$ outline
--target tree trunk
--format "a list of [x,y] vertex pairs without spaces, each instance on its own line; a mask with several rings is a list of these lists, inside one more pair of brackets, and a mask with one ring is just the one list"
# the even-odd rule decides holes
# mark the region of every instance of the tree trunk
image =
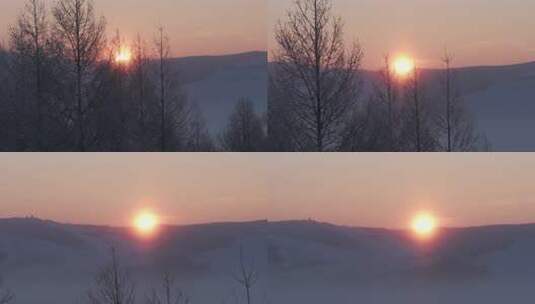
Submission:
[[37,149],[42,152],[43,149],[43,105],[42,90],[41,63],[42,65],[41,58],[40,31],[39,26],[39,14],[37,5],[36,0],[32,1],[33,14],[34,36],[34,44],[35,52],[34,56],[35,64],[36,91],[37,109]]
[[84,117],[82,99],[82,65],[81,58],[82,54],[81,47],[81,36],[80,19],[81,9],[79,3],[77,3],[76,13],[77,15],[75,19],[76,21],[76,68],[77,96],[77,108],[78,130],[79,134],[78,145],[79,151],[85,152],[85,145],[84,122]]
[[419,94],[418,89],[419,91],[418,76],[418,71],[415,67],[414,74],[414,101],[415,111],[416,139],[416,144],[417,152],[421,152],[422,151],[421,140],[421,131],[420,110],[420,105]]
[[452,134],[451,125],[451,93],[450,64],[450,60],[451,59],[447,58],[445,59],[446,65],[446,109],[447,131],[447,150],[448,152],[452,152],[452,143],[451,138]]
[[248,285],[246,288],[247,304],[250,304],[251,300],[250,302],[250,288]]
[[319,42],[320,37],[320,30],[318,22],[318,12],[317,1],[314,1],[314,35],[315,33],[314,42],[315,70],[316,92],[316,136],[317,141],[316,143],[318,152],[323,152],[324,148],[323,137],[322,113],[321,82],[320,76],[321,70],[321,58]]
[[163,31],[164,30],[160,29],[160,89],[161,117],[161,151],[164,152],[166,151],[166,144],[165,123],[165,91],[164,82],[165,78],[164,71],[164,50]]

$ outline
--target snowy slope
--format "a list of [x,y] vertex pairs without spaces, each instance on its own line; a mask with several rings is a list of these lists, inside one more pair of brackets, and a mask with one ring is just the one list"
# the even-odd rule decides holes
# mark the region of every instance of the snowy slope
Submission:
[[494,151],[535,151],[535,141],[532,136],[535,130],[535,76],[525,79],[517,79],[494,85],[488,89],[476,92],[466,95],[466,100],[470,106],[478,122],[479,128],[485,131]]
[[308,221],[229,223],[165,227],[156,240],[149,242],[140,241],[126,229],[69,225],[31,219],[0,220],[0,272],[5,276],[5,283],[17,292],[19,303],[71,304],[87,290],[99,268],[106,263],[110,246],[117,248],[122,263],[128,267],[137,284],[140,297],[147,286],[154,286],[156,277],[166,268],[178,274],[181,285],[191,296],[194,303],[236,302],[235,294],[241,297],[240,289],[230,277],[237,264],[240,243],[260,274],[260,280],[253,293],[254,303],[348,303],[491,303],[526,303],[532,298],[535,279],[535,225],[496,226],[442,230],[434,241],[426,243],[416,241],[404,231],[345,227]]
[[254,103],[257,114],[262,115],[267,111],[267,52],[251,52],[242,54],[219,56],[213,56],[191,57],[172,59],[173,68],[176,73],[185,84],[185,88],[191,100],[197,103],[203,114],[209,129],[213,135],[217,135],[223,130],[234,107],[240,98],[248,98]]
[[270,255],[274,272],[273,277],[274,302],[289,303],[425,303],[525,303],[532,298],[532,285],[535,280],[535,269],[533,261],[535,254],[535,226],[502,226],[444,230],[434,242],[425,244],[416,241],[401,231],[339,227],[309,222],[292,222],[280,227],[276,237],[271,238],[269,247],[274,254]]
[[[136,284],[139,298],[143,298],[147,290],[159,284],[157,279],[164,271],[169,270],[176,274],[182,288],[199,303],[214,301],[220,302],[234,300],[237,290],[241,291],[231,276],[238,267],[240,243],[242,244],[247,260],[262,272],[266,269],[265,242],[261,238],[264,222],[256,222],[237,224],[214,224],[206,225],[162,228],[161,237],[152,241],[142,241],[125,228],[115,228],[67,225],[33,219],[0,220],[0,272],[4,278],[5,285],[10,287],[17,295],[17,303],[61,304],[76,303],[92,285],[95,277],[101,268],[109,262],[111,247],[116,248],[120,261],[128,270]],[[265,281],[260,281],[255,299],[260,299],[266,290]]]
[[[494,151],[535,151],[535,142],[532,135],[535,128],[535,62],[522,64],[503,66],[471,67],[457,69],[453,71],[461,93],[475,117],[479,127],[487,136]],[[439,71],[432,71],[436,78],[440,76]]]
[[[493,151],[535,151],[535,141],[532,136],[535,129],[535,62],[508,66],[468,67],[453,69],[453,73],[459,92],[474,116],[479,130],[486,135]],[[440,96],[442,70],[423,70],[422,74],[425,81],[422,81],[427,99],[440,100],[435,96]],[[370,93],[370,84],[377,81],[378,76],[376,72],[364,71],[363,76],[366,87],[365,95]]]

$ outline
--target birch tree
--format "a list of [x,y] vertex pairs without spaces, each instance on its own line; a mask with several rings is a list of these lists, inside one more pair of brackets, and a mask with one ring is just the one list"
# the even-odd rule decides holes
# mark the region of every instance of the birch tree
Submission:
[[66,48],[68,56],[73,65],[73,72],[75,81],[75,103],[73,108],[75,124],[77,131],[77,147],[79,151],[85,151],[87,148],[87,117],[92,105],[86,95],[86,82],[91,75],[91,71],[95,66],[105,44],[105,20],[103,17],[96,19],[92,0],[58,0],[53,10],[53,14],[55,18],[55,27]]
[[343,24],[340,18],[332,15],[332,4],[330,0],[297,0],[293,8],[288,11],[286,19],[278,24],[275,31],[275,36],[278,46],[274,53],[274,58],[276,62],[275,84],[284,89],[290,91],[283,95],[292,96],[287,101],[293,118],[299,125],[300,131],[307,141],[306,147],[302,150],[322,151],[332,150],[340,139],[340,133],[347,118],[357,100],[358,90],[358,72],[363,54],[359,43],[354,43],[352,47],[348,48],[343,39]]
[[247,99],[243,99],[238,102],[226,128],[221,137],[221,144],[224,150],[235,152],[257,152],[262,150],[265,138],[262,121],[260,117],[255,113],[253,103]]
[[10,28],[12,49],[17,59],[18,66],[14,67],[18,73],[25,69],[20,64],[27,64],[31,66],[28,71],[29,77],[23,77],[26,84],[24,87],[32,92],[33,96],[32,101],[29,105],[31,113],[29,113],[32,133],[30,145],[31,149],[40,151],[44,150],[45,142],[45,114],[46,100],[44,99],[43,78],[43,67],[45,59],[45,47],[48,37],[48,30],[47,15],[44,3],[39,0],[27,0],[25,4],[24,9],[18,17],[16,26]]
[[442,87],[443,91],[442,98],[444,111],[439,111],[438,117],[439,123],[439,128],[443,131],[445,139],[443,143],[444,150],[448,152],[458,152],[475,151],[479,149],[485,149],[486,145],[486,141],[483,135],[479,134],[475,128],[474,119],[467,109],[456,84],[455,76],[452,67],[453,58],[446,50],[443,60],[444,68],[442,74]]
[[176,286],[176,279],[174,275],[169,272],[165,272],[162,276],[161,280],[161,284],[160,288],[154,288],[151,292],[147,299],[147,304],[189,304],[190,300],[188,296],[181,290]]
[[109,264],[102,269],[95,279],[95,287],[88,292],[88,299],[90,304],[131,304],[135,303],[135,288],[126,270],[120,265],[115,249],[111,249],[111,260]]
[[239,267],[233,275],[234,280],[242,286],[244,290],[246,298],[247,304],[251,304],[252,294],[252,289],[258,281],[259,275],[255,268],[253,263],[248,262],[246,257],[242,246],[240,246],[239,253]]
[[2,282],[0,277],[0,304],[7,304],[12,302],[15,298],[15,297],[14,293],[9,290],[2,287]]

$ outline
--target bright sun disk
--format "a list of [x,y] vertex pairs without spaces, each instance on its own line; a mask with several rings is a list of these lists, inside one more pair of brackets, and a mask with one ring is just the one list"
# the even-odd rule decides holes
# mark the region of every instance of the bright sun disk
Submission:
[[422,238],[427,238],[431,237],[434,233],[436,229],[437,225],[437,220],[431,214],[423,213],[418,215],[413,219],[411,224],[411,228],[415,235]]
[[414,61],[410,58],[406,56],[401,56],[396,59],[395,60],[393,66],[395,74],[396,74],[401,77],[404,77],[408,75],[414,71],[415,67]]
[[115,55],[115,59],[116,63],[121,64],[127,64],[131,61],[132,57],[132,54],[129,48],[124,46],[121,46]]
[[148,236],[153,234],[157,228],[159,224],[159,220],[158,218],[154,213],[146,211],[143,211],[136,216],[134,220],[134,226],[136,230],[140,235],[144,236]]

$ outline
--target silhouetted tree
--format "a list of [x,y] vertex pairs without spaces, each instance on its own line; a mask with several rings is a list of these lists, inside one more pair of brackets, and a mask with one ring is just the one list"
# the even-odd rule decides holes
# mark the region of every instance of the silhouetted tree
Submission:
[[188,131],[188,137],[187,146],[186,150],[192,152],[210,152],[216,150],[210,134],[207,129],[206,124],[201,112],[196,104],[193,104],[192,106],[190,123]]
[[387,128],[386,139],[386,150],[392,152],[398,150],[398,138],[399,122],[399,105],[397,104],[398,96],[398,85],[395,78],[391,64],[391,59],[389,55],[384,56],[384,66],[381,72],[380,79],[381,83],[377,86],[377,96],[378,100],[386,105]]
[[160,98],[160,118],[161,122],[160,133],[160,147],[162,151],[166,151],[166,85],[166,79],[167,73],[165,65],[165,61],[168,59],[169,49],[168,37],[164,33],[163,27],[158,27],[158,35],[156,36],[155,43],[157,51],[159,62],[159,76]]
[[190,300],[188,296],[185,295],[183,291],[179,289],[176,285],[176,280],[174,276],[169,272],[165,272],[162,277],[161,285],[160,288],[154,288],[151,292],[147,297],[147,304],[189,304]]
[[171,71],[169,65],[169,54],[170,52],[169,39],[164,30],[163,27],[159,27],[154,40],[154,44],[158,60],[158,73],[159,103],[159,125],[160,151],[180,150],[184,150],[191,112],[191,106],[187,103],[187,98],[180,86],[177,75],[171,75]]
[[361,103],[353,110],[343,130],[341,141],[337,150],[342,151],[353,152],[357,151],[362,152],[381,152],[386,151],[390,152],[395,150],[392,146],[391,130],[388,124],[388,114],[386,106],[378,96],[371,96],[368,100]]
[[354,107],[352,114],[344,130],[342,141],[339,150],[344,151],[394,152],[400,149],[399,145],[401,124],[401,113],[402,105],[399,101],[399,90],[400,85],[399,80],[394,75],[389,55],[384,56],[384,65],[378,74],[377,79],[373,80],[372,85],[372,91],[370,97],[365,101]]
[[151,123],[151,119],[154,115],[150,114],[154,111],[157,100],[155,90],[154,81],[149,77],[150,65],[150,59],[148,56],[146,43],[138,33],[134,46],[134,56],[132,64],[132,76],[130,84],[130,89],[136,110],[135,116],[137,121],[136,127],[133,131],[137,143],[136,150],[143,151],[153,151],[157,145],[154,139],[153,133],[150,129]]
[[55,27],[58,35],[62,40],[65,46],[69,60],[72,62],[75,87],[75,94],[76,102],[72,117],[77,128],[77,142],[78,150],[85,151],[87,148],[86,140],[87,134],[86,126],[88,113],[92,108],[91,99],[87,97],[88,83],[103,48],[105,40],[105,21],[103,17],[97,20],[95,17],[92,0],[58,0],[53,10],[53,14],[56,22]]
[[133,70],[129,62],[116,60],[126,44],[117,30],[115,37],[111,40],[108,59],[97,71],[95,84],[99,85],[94,89],[96,102],[95,104],[96,128],[98,143],[97,150],[112,151],[131,151],[134,145],[136,139],[133,135],[136,123],[135,115],[136,115],[135,103],[133,103],[134,95],[130,84]]
[[126,44],[118,32],[108,45],[105,38],[105,18],[96,18],[92,0],[57,0],[52,10],[54,21],[48,26],[46,10],[42,0],[27,0],[26,5],[16,24],[10,28],[9,51],[0,45],[0,151],[71,151],[213,151],[215,148],[201,113],[194,104],[189,102],[169,54],[169,41],[163,29],[159,28],[155,40],[155,56],[148,55],[146,44],[139,35],[134,44],[132,61],[116,62],[116,52]]
[[10,74],[9,59],[9,54],[4,45],[0,41],[0,83],[3,83],[0,86],[0,151],[6,151],[15,150],[15,131],[13,125],[14,120],[13,117],[15,114],[13,110],[13,89],[12,78]]
[[269,150],[275,152],[285,152],[302,151],[307,149],[307,140],[300,130],[298,121],[292,118],[293,116],[291,106],[287,101],[291,99],[290,90],[284,88],[284,83],[277,81],[275,76],[272,72],[269,78],[268,94],[269,94],[268,102],[267,121],[267,135]]
[[453,71],[451,65],[453,60],[450,54],[446,52],[443,58],[444,68],[442,77],[444,112],[439,112],[438,119],[439,128],[444,131],[445,137],[443,147],[448,152],[453,152],[474,151],[480,149],[485,149],[486,144],[484,136],[478,134],[474,125],[474,119],[467,110],[460,93],[457,88]]
[[246,257],[245,257],[243,248],[240,244],[239,255],[239,267],[237,271],[233,275],[234,280],[241,285],[244,289],[245,294],[247,302],[247,304],[251,304],[252,289],[258,281],[259,275],[255,267],[253,262],[248,262]]
[[7,97],[4,105],[6,112],[8,128],[13,130],[3,138],[2,143],[9,150],[28,151],[45,150],[47,141],[44,137],[49,135],[49,127],[46,121],[47,111],[49,106],[48,101],[52,92],[50,87],[53,82],[54,76],[51,72],[53,66],[56,62],[52,63],[50,53],[54,47],[49,34],[45,7],[43,3],[37,0],[28,0],[25,4],[24,9],[17,19],[15,25],[10,27],[10,43],[9,58],[3,63],[8,79],[1,84],[7,92]]
[[111,251],[111,260],[109,264],[103,268],[96,278],[94,288],[88,292],[88,299],[90,304],[133,304],[135,301],[135,288],[126,270],[120,265],[114,248]]
[[2,288],[2,282],[0,277],[0,304],[6,304],[10,303],[15,299],[15,295],[10,290]]
[[452,95],[451,72],[451,57],[446,51],[443,61],[445,65],[444,78],[445,103],[445,118],[446,122],[447,144],[447,151],[451,153],[453,149],[452,144],[452,129],[451,122],[452,100]]
[[405,80],[404,86],[405,104],[402,108],[400,127],[400,137],[399,139],[400,151],[415,152],[429,152],[438,150],[439,148],[437,129],[434,123],[436,114],[424,88],[425,75],[422,69],[415,67],[412,76]]
[[262,150],[265,140],[265,136],[261,118],[255,113],[253,103],[247,99],[242,99],[237,104],[234,111],[231,116],[226,129],[221,136],[221,145],[225,151],[242,152],[256,152]]
[[[29,121],[33,132],[30,146],[35,143],[32,149],[39,150],[44,150],[45,139],[43,138],[45,109],[45,102],[43,88],[43,67],[45,59],[45,49],[48,38],[48,28],[45,5],[41,0],[27,0],[23,11],[19,16],[15,27],[11,27],[11,40],[13,47],[13,51],[17,57],[18,64],[27,64],[29,67],[28,75],[29,79],[25,78],[26,83],[30,85],[25,86],[33,93],[31,106],[35,105],[36,111],[28,115],[33,116]],[[21,69],[21,66],[16,67]]]
[[287,20],[278,24],[275,34],[278,47],[273,56],[276,63],[272,76],[277,89],[287,91],[282,94],[287,97],[288,109],[292,115],[291,119],[297,124],[298,131],[306,142],[298,144],[302,150],[324,151],[334,149],[340,140],[340,135],[349,114],[357,101],[358,89],[358,71],[363,53],[360,47],[356,42],[349,52],[343,40],[343,25],[341,19],[332,16],[331,0],[296,0],[294,8],[288,12]]
[[419,71],[417,67],[414,68],[414,73],[412,81],[412,91],[413,111],[414,109],[413,115],[415,130],[415,145],[417,153],[422,151],[422,124],[421,111],[422,113],[421,104]]

